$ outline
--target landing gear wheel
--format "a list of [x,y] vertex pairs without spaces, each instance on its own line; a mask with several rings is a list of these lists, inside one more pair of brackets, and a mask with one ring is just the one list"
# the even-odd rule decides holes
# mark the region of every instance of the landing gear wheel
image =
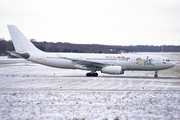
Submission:
[[158,76],[158,74],[156,74],[153,76],[157,78]]
[[86,75],[87,77],[91,77],[93,75],[91,73],[87,73]]
[[89,77],[97,77],[98,75],[98,73],[87,73],[86,76]]
[[93,77],[97,77],[98,75],[98,73],[93,73]]
[[158,76],[157,72],[159,71],[155,71],[155,73],[154,77],[156,77],[157,79]]

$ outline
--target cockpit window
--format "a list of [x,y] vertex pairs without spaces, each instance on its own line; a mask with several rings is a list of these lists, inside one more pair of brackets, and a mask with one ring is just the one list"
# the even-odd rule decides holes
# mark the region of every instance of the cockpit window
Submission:
[[169,62],[171,60],[167,59],[166,58],[166,62]]

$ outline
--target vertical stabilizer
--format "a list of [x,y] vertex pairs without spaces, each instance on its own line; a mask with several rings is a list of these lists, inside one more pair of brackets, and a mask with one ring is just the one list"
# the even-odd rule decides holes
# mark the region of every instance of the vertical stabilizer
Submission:
[[36,48],[26,36],[14,25],[7,25],[9,32],[11,36],[11,38],[13,42],[14,48],[15,46],[15,51],[17,52],[21,52],[34,51],[38,51],[36,52],[40,51],[40,50]]

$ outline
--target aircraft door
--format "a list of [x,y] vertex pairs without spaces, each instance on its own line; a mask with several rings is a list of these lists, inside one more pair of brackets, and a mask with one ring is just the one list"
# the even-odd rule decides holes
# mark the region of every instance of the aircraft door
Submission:
[[46,61],[47,59],[47,55],[46,54],[42,54],[42,61]]
[[132,57],[131,58],[131,64],[135,64],[136,62],[136,57],[134,56]]

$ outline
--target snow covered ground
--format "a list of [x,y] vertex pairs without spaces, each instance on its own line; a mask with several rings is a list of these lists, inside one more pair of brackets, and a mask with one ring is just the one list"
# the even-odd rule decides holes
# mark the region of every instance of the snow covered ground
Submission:
[[[16,64],[0,64],[0,119],[85,119],[89,120],[96,119],[160,119],[180,119],[180,64],[178,64],[174,67],[167,70],[159,71],[159,78],[153,78],[154,72],[132,71],[126,71],[124,75],[120,75],[116,76],[99,73],[99,77],[84,77],[87,71],[75,70],[68,70],[53,68],[31,63],[20,63]],[[172,59],[180,59],[180,53],[163,53],[163,55],[171,58]]]

